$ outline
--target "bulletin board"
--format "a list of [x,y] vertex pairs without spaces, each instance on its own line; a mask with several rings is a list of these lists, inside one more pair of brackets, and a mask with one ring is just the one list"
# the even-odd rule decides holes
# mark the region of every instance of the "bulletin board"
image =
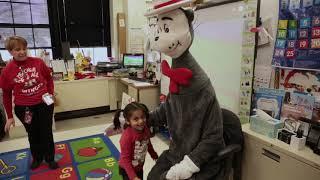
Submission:
[[277,67],[296,69],[311,70],[320,70],[320,65],[320,0],[279,0],[279,16],[277,36],[274,52],[273,59],[273,65]]

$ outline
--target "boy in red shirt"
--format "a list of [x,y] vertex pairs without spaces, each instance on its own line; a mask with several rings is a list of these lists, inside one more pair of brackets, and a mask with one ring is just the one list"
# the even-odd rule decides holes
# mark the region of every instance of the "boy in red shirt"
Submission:
[[54,160],[54,155],[55,151],[52,131],[53,103],[52,97],[54,90],[53,80],[51,75],[51,71],[41,59],[27,56],[27,42],[24,38],[17,36],[7,38],[5,46],[14,59],[8,63],[1,73],[0,82],[3,92],[3,102],[7,115],[7,119],[5,127],[5,131],[8,132],[15,123],[12,111],[12,98],[14,95],[14,110],[16,115],[24,126],[28,134],[28,138],[33,159],[31,166],[31,169],[38,168],[44,159],[52,170],[58,168],[58,164]]

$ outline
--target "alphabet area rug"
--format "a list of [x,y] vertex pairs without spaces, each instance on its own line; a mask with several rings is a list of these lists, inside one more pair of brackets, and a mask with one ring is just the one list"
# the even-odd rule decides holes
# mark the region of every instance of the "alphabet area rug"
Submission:
[[51,170],[45,162],[38,168],[34,170],[29,169],[32,159],[30,149],[24,149],[10,152],[0,153],[0,179],[3,180],[58,180],[60,179],[75,180],[79,179],[84,180],[94,179],[113,180],[123,179],[119,174],[119,165],[118,167],[119,152],[110,139],[102,134],[89,136],[76,139],[72,139],[55,143],[55,160],[59,163],[59,168],[55,170]]

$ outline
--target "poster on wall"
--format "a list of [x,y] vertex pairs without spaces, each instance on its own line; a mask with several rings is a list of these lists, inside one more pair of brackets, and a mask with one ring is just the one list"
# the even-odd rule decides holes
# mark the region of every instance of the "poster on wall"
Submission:
[[320,97],[320,72],[312,71],[291,70],[289,69],[281,69],[280,72],[279,85],[279,89],[283,89],[287,91],[295,92],[308,93],[314,95],[312,96]]
[[279,14],[278,27],[274,51],[273,56],[273,65],[277,67],[287,67],[291,68],[312,69],[320,69],[320,0],[279,0]]

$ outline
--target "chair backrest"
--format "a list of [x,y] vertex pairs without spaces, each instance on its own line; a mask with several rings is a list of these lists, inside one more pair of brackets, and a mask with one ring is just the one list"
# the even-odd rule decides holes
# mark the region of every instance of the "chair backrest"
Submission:
[[231,169],[233,169],[233,180],[241,180],[241,174],[242,152],[244,141],[243,133],[242,131],[240,119],[239,120],[238,116],[231,111],[226,109],[222,109],[223,123],[223,134],[226,146],[227,146],[226,149],[232,149],[234,145],[240,145],[241,148],[238,148],[238,150],[234,150],[225,161],[225,179],[229,179]]
[[244,140],[241,125],[240,120],[236,114],[235,114],[231,111],[226,109],[222,109],[223,123],[223,134],[226,146],[227,145],[234,144],[238,144],[242,146]]

